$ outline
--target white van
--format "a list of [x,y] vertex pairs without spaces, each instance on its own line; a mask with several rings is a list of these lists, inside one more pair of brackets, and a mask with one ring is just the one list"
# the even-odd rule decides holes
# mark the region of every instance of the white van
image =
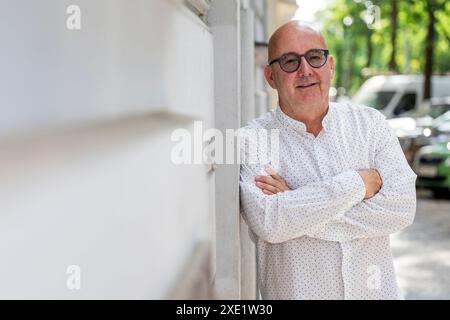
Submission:
[[[414,114],[418,112],[423,98],[423,81],[424,77],[421,75],[388,75],[384,76],[375,76],[365,81],[352,100],[353,102],[375,108],[379,110],[389,118],[400,116],[405,116]],[[450,96],[450,76],[432,76],[432,97],[437,97]]]

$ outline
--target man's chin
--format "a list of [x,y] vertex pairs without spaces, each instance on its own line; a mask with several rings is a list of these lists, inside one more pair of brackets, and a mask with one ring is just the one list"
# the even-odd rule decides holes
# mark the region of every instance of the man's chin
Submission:
[[328,102],[321,96],[320,97],[316,95],[311,96],[309,95],[298,95],[294,101],[295,105],[302,108],[303,109],[322,109],[322,108],[327,106]]
[[321,94],[319,92],[315,91],[309,91],[297,90],[296,93],[295,97],[296,101],[301,102],[314,103],[316,104],[323,100],[323,98]]

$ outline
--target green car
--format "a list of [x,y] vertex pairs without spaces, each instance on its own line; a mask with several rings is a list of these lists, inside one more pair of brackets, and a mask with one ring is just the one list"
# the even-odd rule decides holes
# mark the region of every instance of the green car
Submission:
[[416,184],[419,187],[430,188],[433,192],[434,196],[439,198],[446,197],[450,197],[450,138],[446,141],[442,141],[431,145],[425,146],[419,149],[414,159],[413,165],[413,169],[418,176]]

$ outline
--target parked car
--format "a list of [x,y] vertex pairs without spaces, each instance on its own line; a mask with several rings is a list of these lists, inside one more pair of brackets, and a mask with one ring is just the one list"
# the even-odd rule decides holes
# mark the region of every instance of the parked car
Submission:
[[[418,111],[412,114],[412,116],[419,119],[422,118],[426,118],[435,119],[445,113],[450,111],[450,96],[446,96],[442,97],[435,97],[423,102],[419,107]],[[449,90],[448,94],[450,94],[450,87],[447,89]]]
[[435,128],[441,123],[447,121],[448,116],[441,116],[450,110],[450,97],[441,97],[439,98],[433,98],[422,103],[418,111],[414,113],[409,117],[401,117],[389,119],[387,120],[395,130],[407,159],[411,163],[417,150],[421,147],[430,144],[436,130]]
[[413,168],[418,176],[417,182],[417,186],[420,187],[430,188],[436,197],[450,197],[450,111],[436,119],[432,131],[431,145],[421,147],[417,152],[414,158],[413,164]]
[[[353,98],[352,101],[358,104],[366,105],[377,109],[386,115],[387,119],[400,116],[410,116],[415,113],[420,112],[421,103],[423,99],[423,76],[419,75],[388,75],[386,76],[374,76],[365,81]],[[448,96],[450,89],[450,76],[432,76],[432,98]]]
[[418,176],[416,184],[417,186],[431,189],[435,197],[450,197],[450,140],[443,142],[423,147],[418,151],[412,167]]

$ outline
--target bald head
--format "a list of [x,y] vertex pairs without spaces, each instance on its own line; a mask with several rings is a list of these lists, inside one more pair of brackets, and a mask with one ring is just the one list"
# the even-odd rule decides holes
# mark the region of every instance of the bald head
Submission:
[[269,40],[268,49],[268,60],[270,61],[276,58],[281,52],[284,43],[291,41],[300,41],[304,37],[317,37],[321,44],[322,44],[323,48],[327,48],[326,42],[321,32],[310,25],[300,21],[296,20],[292,20],[284,24],[277,29],[272,35]]

